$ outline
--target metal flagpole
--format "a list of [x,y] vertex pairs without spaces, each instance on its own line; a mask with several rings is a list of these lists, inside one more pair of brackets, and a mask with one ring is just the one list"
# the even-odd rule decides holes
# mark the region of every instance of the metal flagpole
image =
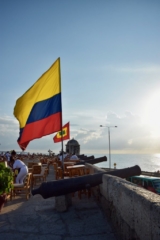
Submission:
[[[62,114],[62,94],[61,79],[61,72],[60,65],[59,66],[59,71],[60,83],[61,97],[61,138],[62,152],[62,167],[63,177],[64,175],[64,166],[63,151],[63,133],[62,129],[63,125]],[[59,63],[60,64],[60,60]]]

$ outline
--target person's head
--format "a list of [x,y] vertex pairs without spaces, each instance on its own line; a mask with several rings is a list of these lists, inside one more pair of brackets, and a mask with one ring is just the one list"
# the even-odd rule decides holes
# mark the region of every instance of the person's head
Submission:
[[13,149],[11,152],[10,162],[11,160],[12,162],[17,158],[16,153],[15,149],[14,151]]
[[16,156],[16,151],[14,150],[11,151],[11,156],[14,157]]

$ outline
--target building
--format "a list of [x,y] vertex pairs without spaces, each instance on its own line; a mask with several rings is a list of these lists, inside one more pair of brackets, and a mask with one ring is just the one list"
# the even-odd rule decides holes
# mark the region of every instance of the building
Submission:
[[69,151],[70,155],[71,154],[75,153],[76,155],[80,155],[80,146],[78,142],[78,141],[73,138],[74,139],[69,140],[66,145],[66,151]]

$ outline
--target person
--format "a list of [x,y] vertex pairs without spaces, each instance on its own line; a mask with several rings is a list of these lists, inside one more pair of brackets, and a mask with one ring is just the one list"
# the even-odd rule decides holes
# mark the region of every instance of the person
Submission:
[[58,157],[61,162],[62,160],[62,156],[64,161],[64,159],[65,159],[68,154],[64,152],[62,154],[62,151],[61,151]]
[[10,161],[12,165],[13,170],[14,172],[17,168],[19,172],[16,178],[16,183],[21,184],[23,184],[23,180],[24,180],[28,173],[28,168],[25,164],[25,163],[18,159],[16,159],[16,152],[13,150],[11,153]]
[[79,160],[76,154],[75,155],[75,151],[70,158],[70,160]]
[[69,161],[71,156],[70,152],[69,154],[69,149],[66,150],[66,154],[64,160],[65,161]]
[[10,159],[11,155],[8,150],[5,154],[5,158],[6,156],[8,166],[10,166]]

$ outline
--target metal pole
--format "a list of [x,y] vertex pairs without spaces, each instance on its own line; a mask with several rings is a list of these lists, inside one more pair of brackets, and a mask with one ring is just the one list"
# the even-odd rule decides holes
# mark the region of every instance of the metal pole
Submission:
[[108,127],[108,131],[109,145],[109,168],[111,171],[111,154],[110,141],[110,127]]
[[110,127],[116,127],[117,129],[117,126],[106,126],[100,125],[100,127],[107,127],[108,129],[108,133],[109,147],[109,168],[111,171],[111,152],[110,139]]

